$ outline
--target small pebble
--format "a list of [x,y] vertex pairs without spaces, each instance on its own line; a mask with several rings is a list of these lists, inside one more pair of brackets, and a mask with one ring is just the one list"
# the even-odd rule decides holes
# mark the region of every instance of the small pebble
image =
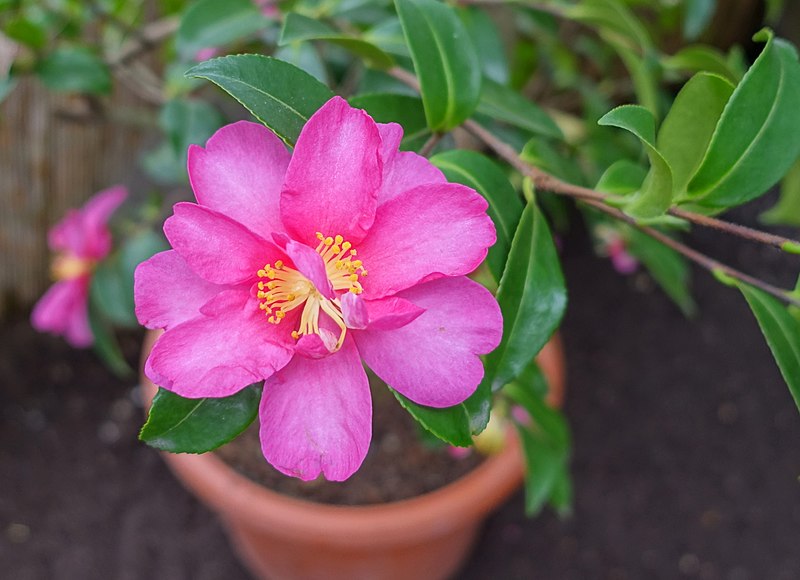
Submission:
[[26,542],[30,536],[30,527],[21,523],[15,523],[11,522],[6,529],[6,536],[11,543],[20,544]]
[[695,554],[687,553],[682,555],[679,561],[678,566],[681,573],[687,575],[696,575],[700,570],[700,562],[698,557]]
[[98,438],[105,444],[112,444],[117,442],[120,438],[121,433],[118,424],[110,420],[102,423],[99,427],[97,433]]

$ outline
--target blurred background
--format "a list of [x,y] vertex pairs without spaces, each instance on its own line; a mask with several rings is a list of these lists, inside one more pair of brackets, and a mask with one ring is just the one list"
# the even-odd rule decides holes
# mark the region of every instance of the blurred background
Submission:
[[[177,57],[178,48],[158,48],[173,33],[188,2],[0,2],[0,203],[0,423],[0,576],[17,579],[191,579],[248,578],[225,539],[219,522],[172,478],[158,454],[135,439],[144,418],[135,377],[120,378],[107,371],[92,352],[72,349],[61,339],[33,332],[28,321],[31,306],[50,282],[46,232],[69,208],[81,205],[92,193],[116,183],[126,183],[139,200],[152,200],[150,221],[156,223],[171,202],[189,194],[183,168],[187,143],[204,141],[223,120],[243,115],[210,88],[184,87],[181,74],[205,46],[193,46],[191,58]],[[483,538],[460,578],[686,578],[723,579],[800,578],[800,418],[753,318],[738,293],[721,287],[703,272],[692,271],[691,289],[699,313],[689,321],[642,268],[624,277],[596,254],[594,236],[572,212],[569,230],[560,234],[570,302],[563,330],[568,366],[566,413],[573,428],[575,499],[572,515],[562,519],[551,512],[527,520],[521,492],[490,521]],[[738,45],[747,60],[758,53],[749,39],[769,17],[780,36],[800,41],[800,3],[753,0],[716,0],[697,38],[724,51]],[[708,231],[695,231],[688,237],[694,247],[753,273],[792,287],[796,266],[783,254]],[[64,78],[48,79],[46,60],[54,48],[95,42],[109,76],[91,80],[95,88],[63,86]],[[756,226],[756,216],[774,204],[778,193],[733,211],[730,220]],[[638,0],[629,3],[654,24],[680,2]],[[131,329],[120,333],[121,353],[135,366],[142,333]],[[681,44],[681,38],[666,31],[660,39],[665,52]],[[183,97],[196,89],[214,106],[209,110]],[[270,41],[268,26],[260,38],[243,43],[250,50]],[[63,27],[54,32],[53,19],[63,19]],[[796,237],[797,229],[775,230]]]

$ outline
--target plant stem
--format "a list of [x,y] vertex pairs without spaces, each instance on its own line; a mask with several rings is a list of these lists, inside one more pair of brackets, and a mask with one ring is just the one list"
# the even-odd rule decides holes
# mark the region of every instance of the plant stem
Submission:
[[444,136],[444,133],[439,133],[437,132],[432,134],[419,151],[419,155],[425,157],[429,157],[432,151],[441,140]]

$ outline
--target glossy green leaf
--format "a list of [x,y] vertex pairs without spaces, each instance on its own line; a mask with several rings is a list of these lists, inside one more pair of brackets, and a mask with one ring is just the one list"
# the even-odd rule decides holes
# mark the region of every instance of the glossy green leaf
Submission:
[[759,219],[764,223],[772,225],[786,225],[800,227],[800,160],[798,160],[790,169],[781,182],[780,198],[777,204],[759,216]]
[[640,165],[628,160],[622,159],[609,166],[595,185],[595,190],[614,195],[626,195],[638,191],[641,187],[647,174],[647,170]]
[[545,218],[534,203],[529,203],[523,213],[511,246],[506,267],[500,282],[497,297],[504,320],[503,337],[500,346],[486,357],[486,371],[493,391],[497,391],[519,375],[550,338],[562,319],[566,306],[567,294],[557,252]]
[[235,55],[215,59],[201,63],[186,72],[187,76],[204,78],[213,82],[234,97],[258,119],[290,145],[294,144],[303,126],[313,114],[318,109],[333,96],[332,91],[309,74],[290,64],[273,58],[257,55]]
[[393,64],[393,59],[377,46],[361,38],[341,33],[322,22],[296,13],[288,13],[285,18],[279,41],[279,45],[283,46],[293,42],[315,40],[327,41],[338,45],[360,56],[373,65],[379,68],[390,68]]
[[200,49],[217,48],[245,38],[264,28],[269,22],[261,13],[255,3],[250,0],[198,0],[189,4],[182,16],[176,35],[176,44],[180,53],[187,57],[193,57]]
[[797,407],[800,411],[800,322],[792,316],[786,307],[775,298],[754,287],[739,283],[738,286],[748,303],[755,316],[776,361],[783,377],[787,384]]
[[562,148],[558,148],[543,138],[533,138],[525,144],[520,155],[522,160],[567,182],[579,185],[583,183],[583,176],[580,169],[575,160],[564,152]]
[[756,38],[767,42],[761,54],[746,74],[726,105],[703,161],[688,186],[688,193],[692,201],[711,208],[731,207],[759,196],[780,179],[800,155],[800,114],[800,67],[795,49],[784,41],[773,38],[771,32],[764,30]]
[[42,82],[51,90],[59,92],[105,94],[110,93],[112,81],[109,69],[102,59],[85,47],[69,47],[58,49],[46,56],[39,64],[37,70],[38,75]]
[[131,327],[137,326],[137,320],[134,312],[133,287],[126,285],[127,280],[122,271],[120,257],[117,253],[100,263],[96,269],[92,278],[90,289],[90,297],[104,317],[108,319],[115,324]]
[[[540,511],[546,501],[555,493],[557,502],[563,509],[563,505],[568,498],[563,497],[565,490],[558,487],[565,484],[563,477],[568,477],[567,466],[570,454],[571,438],[568,425],[562,414],[546,405],[540,388],[535,385],[516,382],[508,386],[504,392],[527,412],[531,420],[530,424],[515,422],[523,448],[526,464],[525,484],[526,496],[526,513],[533,516]],[[536,367],[535,382],[544,383],[545,379],[540,371]]]
[[417,97],[385,93],[377,93],[355,96],[350,99],[350,104],[355,107],[365,109],[377,123],[397,122],[403,127],[404,135],[401,144],[401,149],[408,150],[419,150],[430,137],[431,133],[427,126],[422,101]]
[[494,22],[485,11],[477,7],[467,7],[458,13],[476,49],[484,77],[502,85],[508,85],[510,78],[508,62],[504,49],[504,43]]
[[436,408],[419,405],[394,390],[390,389],[400,403],[420,425],[440,439],[452,445],[460,447],[468,447],[472,445],[469,417],[463,404],[445,408]]
[[650,112],[646,108],[635,105],[623,105],[612,110],[599,120],[598,124],[605,126],[612,126],[624,129],[638,137],[646,149],[651,166],[651,170],[640,191],[632,197],[625,207],[626,213],[638,219],[646,219],[661,216],[671,206],[673,186],[672,172],[668,163],[655,147],[655,120]]
[[696,39],[706,28],[714,14],[716,6],[716,0],[684,0],[683,34],[686,39],[691,40]]
[[648,52],[641,56],[620,42],[610,39],[606,40],[614,47],[624,64],[632,80],[637,100],[656,117],[660,117],[659,96],[658,64],[654,55]]
[[689,290],[690,271],[685,259],[675,251],[661,243],[633,228],[625,228],[625,238],[628,251],[645,266],[653,278],[665,292],[676,304],[686,316],[692,316],[696,311],[696,306]]
[[480,63],[474,47],[464,27],[453,8],[435,0],[394,0],[420,84],[428,125],[434,131],[447,131],[458,125],[470,116],[476,108],[480,97],[481,81]]
[[672,169],[673,189],[676,196],[684,194],[690,180],[701,163],[726,104],[734,90],[734,86],[724,78],[706,73],[698,73],[687,82],[678,94],[658,133],[657,148]]
[[147,421],[140,431],[139,439],[157,449],[174,453],[203,453],[211,451],[232,440],[251,424],[257,415],[261,394],[261,385],[252,385],[229,397],[213,398],[187,399],[160,387],[152,403]]
[[487,262],[496,280],[501,279],[511,244],[524,207],[520,197],[501,168],[482,154],[473,151],[459,150],[451,150],[435,155],[430,161],[443,172],[449,181],[463,184],[476,190],[489,202],[488,212],[496,227],[497,241],[489,250]]
[[744,72],[731,65],[725,54],[717,48],[704,45],[691,45],[682,49],[675,54],[665,58],[661,62],[662,66],[667,70],[695,72],[707,72],[721,76],[737,85]]
[[325,85],[328,81],[328,74],[325,64],[313,44],[309,43],[298,42],[277,48],[273,54],[274,58],[291,64],[299,68]]
[[363,34],[363,39],[375,45],[388,54],[406,58],[410,58],[410,53],[406,43],[401,24],[399,18],[394,16],[370,29]]
[[563,140],[563,133],[547,113],[517,92],[512,89],[490,80],[485,80],[477,111],[498,120],[539,135]]

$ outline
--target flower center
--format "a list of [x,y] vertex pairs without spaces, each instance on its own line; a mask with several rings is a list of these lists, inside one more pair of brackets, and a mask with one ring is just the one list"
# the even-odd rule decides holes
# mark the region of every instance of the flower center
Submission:
[[[264,311],[269,323],[280,324],[288,312],[302,305],[304,306],[298,328],[292,332],[292,337],[298,339],[303,335],[314,333],[320,335],[320,312],[327,314],[340,330],[340,335],[333,350],[338,350],[343,344],[346,332],[346,327],[339,298],[328,299],[321,295],[312,282],[298,271],[285,265],[282,261],[278,260],[274,264],[266,264],[257,274],[260,279],[258,289],[259,308]],[[325,265],[327,277],[335,292],[360,294],[364,291],[358,278],[368,275],[361,260],[356,259],[357,250],[340,235],[326,237],[320,232],[316,233],[319,243],[316,250],[321,256]]]
[[95,264],[93,260],[86,259],[70,254],[58,254],[53,260],[51,266],[51,275],[54,280],[59,281],[76,279],[93,271]]

